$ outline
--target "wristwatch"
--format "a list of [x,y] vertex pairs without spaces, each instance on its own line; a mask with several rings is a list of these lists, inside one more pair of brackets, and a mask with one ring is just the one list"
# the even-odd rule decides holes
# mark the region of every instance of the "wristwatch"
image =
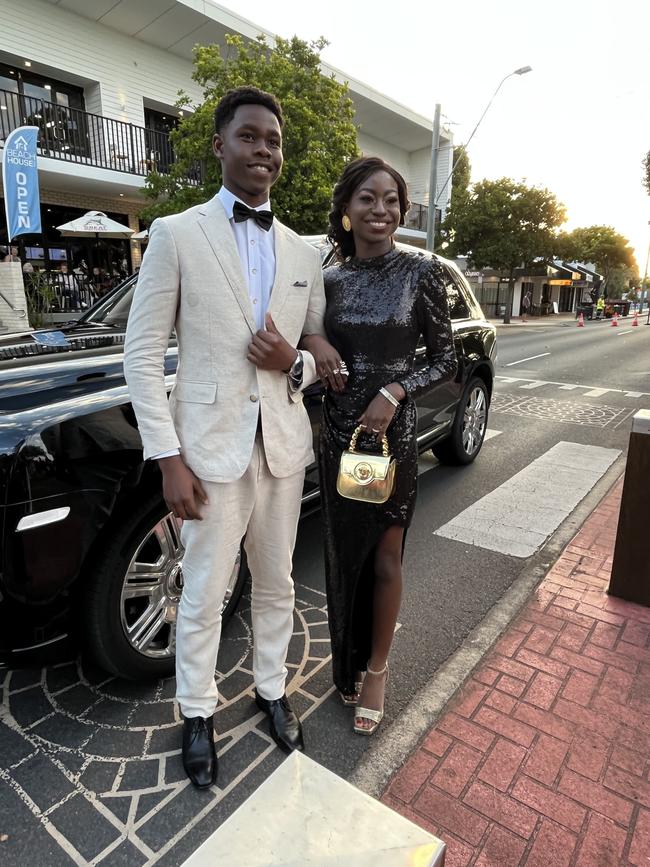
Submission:
[[298,384],[302,382],[304,362],[303,356],[301,351],[297,349],[297,355],[292,365],[286,373],[290,380]]

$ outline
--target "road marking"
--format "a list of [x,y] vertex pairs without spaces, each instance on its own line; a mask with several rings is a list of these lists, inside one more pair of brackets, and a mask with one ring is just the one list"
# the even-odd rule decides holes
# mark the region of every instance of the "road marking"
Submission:
[[625,334],[632,333],[633,333],[633,329],[626,329],[628,330],[619,331],[617,332],[618,336],[621,336]]
[[626,394],[625,395],[629,397],[633,397],[635,398],[642,397],[643,393],[639,392],[629,391],[624,393]]
[[[440,464],[431,451],[429,450],[421,454],[418,459],[418,467],[417,474],[419,476],[431,470],[438,468]],[[487,429],[484,438],[484,442],[485,442],[501,434],[503,432],[498,430]]]
[[534,554],[569,515],[603,475],[620,454],[620,450],[568,442],[559,442],[499,487],[476,502],[434,532],[435,535],[516,557],[525,558]]
[[501,431],[488,429],[485,434],[484,438],[484,442],[485,442],[501,434],[503,432]]
[[532,390],[543,386],[549,383],[543,381],[532,381],[525,385],[519,386],[519,388],[527,390]]
[[[569,384],[557,381],[541,381],[524,377],[520,377],[515,379],[497,374],[496,379],[505,383],[518,382],[538,383],[540,385],[553,385],[567,390],[580,389],[591,390],[601,388],[597,386],[577,384]],[[608,388],[607,391],[614,393],[627,394],[626,389]],[[630,396],[650,397],[650,392],[633,392]],[[633,373],[629,376],[650,376],[650,372]]]
[[504,366],[512,366],[531,360],[550,355],[550,352],[547,352],[537,355],[529,357],[513,362],[507,364]]
[[588,397],[600,397],[611,390],[607,388],[594,388],[586,392],[585,392],[583,396]]
[[636,408],[632,408],[615,426],[614,424],[614,429],[617,429],[628,419],[637,411]]

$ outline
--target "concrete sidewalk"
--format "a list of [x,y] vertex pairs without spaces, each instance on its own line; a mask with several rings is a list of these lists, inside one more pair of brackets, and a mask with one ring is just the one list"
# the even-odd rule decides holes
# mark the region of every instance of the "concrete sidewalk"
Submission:
[[[519,316],[511,318],[510,323],[504,325],[503,318],[489,318],[488,321],[500,329],[539,327],[564,327],[571,326],[578,327],[578,318],[574,312],[567,312],[542,316],[529,316],[525,322]],[[585,320],[585,327],[598,326],[612,326],[612,318],[604,318],[598,319]],[[626,316],[618,318],[619,326],[632,324],[633,312]],[[638,313],[638,325],[646,324],[647,309],[642,313]]]
[[459,691],[383,792],[383,802],[447,842],[446,867],[516,867],[618,867],[622,865],[650,865],[650,609],[606,596],[623,484],[620,479],[583,525],[524,608]]
[[561,313],[547,316],[528,316],[526,321],[522,320],[520,316],[512,317],[510,322],[506,324],[503,321],[503,317],[497,318],[489,318],[489,322],[500,329],[523,328],[534,326],[554,327],[574,323],[577,321],[574,313]]

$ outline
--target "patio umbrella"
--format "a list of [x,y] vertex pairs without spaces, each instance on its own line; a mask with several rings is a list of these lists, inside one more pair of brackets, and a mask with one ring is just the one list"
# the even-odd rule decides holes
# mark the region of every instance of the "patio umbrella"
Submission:
[[97,240],[99,237],[128,239],[134,234],[134,230],[108,217],[105,213],[98,211],[90,211],[82,216],[69,222],[56,227],[64,236],[73,237],[94,236]]
[[147,240],[149,234],[147,229],[145,229],[131,236],[131,240],[136,240],[140,241],[143,240]]
[[[90,211],[80,217],[56,227],[64,237],[94,237],[96,248],[100,247],[99,238],[122,239],[128,239],[134,234],[134,230],[108,217],[105,213],[98,211]],[[109,267],[106,254],[102,255],[98,249],[99,256],[97,260],[91,251],[91,258],[95,260],[95,264],[103,259],[105,264]]]

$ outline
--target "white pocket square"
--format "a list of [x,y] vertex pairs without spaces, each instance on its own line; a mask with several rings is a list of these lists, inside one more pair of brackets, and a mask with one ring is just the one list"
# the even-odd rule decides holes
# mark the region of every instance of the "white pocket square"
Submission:
[[295,287],[307,287],[308,283],[309,282],[305,280],[303,281],[297,281],[292,284]]

